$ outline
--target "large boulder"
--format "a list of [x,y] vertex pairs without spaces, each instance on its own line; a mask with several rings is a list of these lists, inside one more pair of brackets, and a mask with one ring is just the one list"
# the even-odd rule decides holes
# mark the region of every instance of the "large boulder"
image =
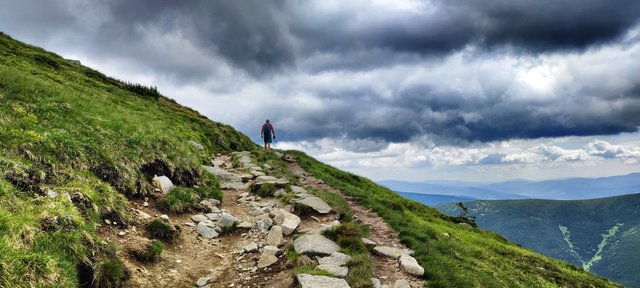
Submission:
[[334,242],[319,234],[307,234],[309,235],[304,235],[298,238],[294,241],[294,248],[296,252],[300,254],[311,255],[318,255],[325,256],[330,255],[335,252],[339,250],[339,246]]
[[305,274],[299,274],[295,276],[301,288],[351,288],[348,284],[344,279],[334,278],[326,276],[315,275]]
[[156,188],[161,190],[165,194],[172,190],[174,186],[172,182],[168,177],[164,176],[155,176],[152,180],[152,185]]
[[239,176],[234,175],[234,174],[227,171],[218,167],[214,167],[210,166],[202,165],[203,170],[204,170],[215,175],[222,182],[242,182],[242,178]]
[[404,254],[399,257],[400,266],[401,270],[402,270],[409,274],[420,277],[424,274],[424,268],[420,266],[415,258],[409,255],[405,254]]
[[332,208],[326,202],[321,199],[317,197],[313,196],[314,197],[309,197],[298,200],[294,200],[296,204],[305,206],[311,208],[317,212],[321,214],[326,214],[330,212]]

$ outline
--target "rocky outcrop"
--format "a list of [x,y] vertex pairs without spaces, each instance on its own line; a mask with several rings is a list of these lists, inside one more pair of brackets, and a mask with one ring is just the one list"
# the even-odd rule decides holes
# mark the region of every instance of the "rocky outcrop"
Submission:
[[300,254],[311,255],[318,255],[325,256],[330,255],[335,252],[339,250],[339,246],[334,242],[319,234],[308,234],[302,236],[298,238],[294,241],[294,248],[296,252]]
[[379,255],[397,259],[406,254],[408,255],[412,255],[413,251],[407,249],[403,249],[394,247],[386,246],[376,246],[373,250],[373,252]]
[[305,274],[297,274],[296,277],[297,281],[301,288],[350,288],[347,282],[343,279],[335,278],[324,276]]
[[165,194],[172,190],[174,186],[171,180],[166,176],[155,176],[152,180],[152,185],[157,189],[161,190]]
[[293,201],[297,204],[305,206],[310,208],[321,214],[326,214],[330,212],[332,208],[326,202],[319,198],[314,196],[310,197],[309,197]]

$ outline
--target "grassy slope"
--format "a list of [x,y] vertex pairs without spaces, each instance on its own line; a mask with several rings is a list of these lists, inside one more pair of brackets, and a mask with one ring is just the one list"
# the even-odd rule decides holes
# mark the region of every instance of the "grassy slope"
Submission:
[[[144,92],[152,91],[117,81],[88,68],[74,64],[54,54],[19,42],[0,33],[0,287],[46,287],[53,284],[66,287],[77,287],[78,275],[77,263],[86,263],[90,267],[110,267],[113,248],[100,242],[94,231],[101,217],[126,217],[126,196],[134,197],[151,192],[149,176],[142,172],[143,164],[157,163],[148,167],[147,174],[164,170],[180,179],[177,183],[184,186],[207,185],[201,175],[200,165],[207,162],[212,153],[237,150],[250,150],[256,147],[249,139],[228,126],[213,122],[169,99]],[[56,198],[39,197],[48,188],[62,195]],[[189,143],[190,139],[205,146],[202,152]],[[70,200],[63,193],[68,193],[74,200]]]
[[[358,199],[364,206],[373,210],[382,217],[396,230],[400,233],[401,241],[416,251],[416,258],[425,269],[425,276],[429,287],[614,287],[619,286],[607,280],[588,273],[566,263],[546,257],[511,243],[498,234],[453,223],[449,218],[434,209],[413,201],[405,199],[393,192],[361,177],[341,171],[319,162],[299,152],[292,151],[303,168],[316,177]],[[451,237],[442,236],[446,231]]]

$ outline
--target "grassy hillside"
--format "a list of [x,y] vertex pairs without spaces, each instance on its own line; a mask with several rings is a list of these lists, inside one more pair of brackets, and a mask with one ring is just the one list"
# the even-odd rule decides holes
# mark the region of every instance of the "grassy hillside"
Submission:
[[[546,255],[563,260],[632,287],[640,287],[640,276],[637,272],[637,268],[640,264],[640,254],[636,253],[640,242],[640,194],[589,200],[557,201],[549,200],[515,200],[493,201],[474,201],[466,203],[470,214],[477,217],[477,223],[481,228],[500,233],[511,240]],[[446,204],[438,207],[448,214],[456,215],[459,209],[454,205]],[[538,236],[531,237],[532,233]]]
[[[385,219],[400,235],[402,242],[416,251],[416,258],[425,269],[425,276],[429,287],[614,287],[618,285],[605,279],[599,278],[576,267],[554,259],[546,257],[512,243],[498,234],[455,223],[456,219],[444,215],[434,209],[404,198],[389,190],[361,177],[341,171],[317,161],[300,152],[290,151],[295,154],[301,166],[316,177],[354,197],[366,207],[371,209]],[[448,233],[449,237],[443,234]]]
[[[202,188],[188,192],[198,196],[215,194],[215,181],[203,178],[200,166],[215,152],[255,149],[253,142],[229,126],[210,121],[196,112],[158,94],[155,88],[124,83],[40,49],[13,40],[0,33],[0,287],[48,287],[52,285],[70,287],[89,281],[92,273],[105,279],[123,277],[125,272],[114,255],[113,248],[97,239],[94,230],[102,218],[117,219],[126,226],[127,212],[127,197],[138,197],[151,192],[150,178],[157,174],[169,175],[181,186],[190,189],[197,184]],[[45,197],[49,189],[58,194],[55,198]],[[204,149],[198,150],[189,140],[202,144]]]
[[[204,176],[199,165],[208,162],[212,153],[256,149],[256,145],[231,127],[213,122],[195,112],[159,95],[155,88],[121,82],[47,52],[0,35],[0,287],[67,287],[88,286],[117,287],[127,275],[112,246],[100,239],[95,229],[106,218],[128,225],[127,200],[151,193],[150,180],[155,174],[167,174],[181,187],[173,200],[196,201],[201,197],[220,196],[216,180]],[[613,287],[617,285],[568,265],[519,247],[496,234],[457,224],[457,220],[428,207],[404,198],[363,178],[334,169],[298,152],[293,152],[306,170],[335,187],[341,189],[381,215],[400,233],[403,242],[416,250],[416,256],[425,269],[429,287]],[[188,141],[202,143],[202,151]]]

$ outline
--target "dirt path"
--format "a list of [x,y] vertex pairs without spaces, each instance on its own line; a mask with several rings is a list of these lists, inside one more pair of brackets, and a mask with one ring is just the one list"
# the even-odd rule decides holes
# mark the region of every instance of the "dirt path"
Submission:
[[[306,185],[342,195],[348,202],[350,207],[353,212],[355,217],[360,223],[368,225],[371,229],[369,239],[375,242],[379,245],[391,246],[401,248],[408,248],[401,243],[397,232],[390,227],[380,216],[359,204],[354,198],[346,195],[341,191],[327,185],[322,181],[305,172],[304,169],[294,162],[289,162],[289,169],[296,175],[301,175],[300,182]],[[394,282],[399,279],[407,279],[411,283],[411,287],[423,287],[425,281],[416,277],[410,277],[400,270],[397,260],[382,256],[373,255],[375,264],[374,276],[380,279],[382,283],[392,287]]]

